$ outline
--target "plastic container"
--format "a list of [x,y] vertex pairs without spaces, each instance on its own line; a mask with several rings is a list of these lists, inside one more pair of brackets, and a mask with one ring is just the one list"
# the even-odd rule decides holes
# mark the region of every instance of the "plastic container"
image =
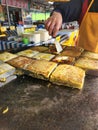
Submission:
[[48,31],[44,30],[38,30],[38,33],[40,33],[40,40],[42,41],[46,41],[50,38],[49,37]]
[[40,40],[41,36],[40,38],[40,33],[36,33],[34,34],[33,35],[33,39],[34,43],[38,43],[41,42],[41,38]]
[[29,44],[29,39],[27,38],[23,38],[23,43],[25,44]]
[[22,36],[22,35],[24,32],[24,27],[23,26],[20,26],[16,27],[16,28],[18,36]]

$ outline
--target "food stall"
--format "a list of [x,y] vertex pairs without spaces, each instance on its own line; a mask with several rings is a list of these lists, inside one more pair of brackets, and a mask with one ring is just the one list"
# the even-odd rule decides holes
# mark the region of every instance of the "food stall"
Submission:
[[[43,45],[30,47],[21,51],[16,52],[6,51],[0,53],[0,71],[1,75],[0,80],[0,85],[3,87],[0,87],[0,129],[3,130],[63,130],[98,130],[98,100],[97,102],[98,94],[98,54],[86,51],[82,48],[77,48],[73,42],[71,46],[72,36],[70,41],[68,38],[68,42],[64,41],[61,45],[63,49],[60,53],[57,52],[54,44],[46,44],[47,42]],[[45,30],[40,32],[44,38],[44,35],[48,37],[46,34]],[[66,38],[66,35],[61,35],[60,38]],[[69,41],[70,45],[66,45]],[[38,32],[35,33],[38,34]]]

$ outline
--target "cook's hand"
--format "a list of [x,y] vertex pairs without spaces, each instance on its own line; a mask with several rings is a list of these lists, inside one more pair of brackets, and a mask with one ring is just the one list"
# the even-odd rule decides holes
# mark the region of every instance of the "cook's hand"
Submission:
[[62,23],[62,15],[58,12],[53,12],[52,16],[45,21],[45,26],[48,31],[49,31],[49,35],[52,35],[54,38],[61,27]]

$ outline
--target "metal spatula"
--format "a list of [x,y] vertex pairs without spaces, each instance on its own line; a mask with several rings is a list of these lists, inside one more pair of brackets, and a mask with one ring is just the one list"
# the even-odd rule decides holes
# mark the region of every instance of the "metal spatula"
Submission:
[[60,44],[60,36],[57,36],[55,39],[54,44],[55,42],[56,49],[59,54],[63,49],[61,45]]

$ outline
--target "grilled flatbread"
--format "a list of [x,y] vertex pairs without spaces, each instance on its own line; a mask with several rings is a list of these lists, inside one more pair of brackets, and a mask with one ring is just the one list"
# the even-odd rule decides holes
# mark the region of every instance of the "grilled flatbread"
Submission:
[[29,75],[33,76],[33,77],[41,79],[48,80],[49,77],[53,70],[57,67],[57,63],[51,62],[44,60],[34,60],[36,61],[26,67],[26,69],[29,73]]
[[5,62],[14,58],[18,56],[17,55],[7,52],[2,52],[4,53],[0,53],[0,60],[4,62]]
[[17,53],[17,55],[20,55],[28,57],[32,57],[40,52],[36,51],[34,51],[30,49],[28,49]]
[[78,47],[72,46],[67,46],[61,53],[62,56],[68,56],[75,57],[79,57],[83,51],[83,49]]
[[43,52],[47,50],[48,50],[48,48],[43,46],[36,46],[29,49],[32,49],[30,50],[36,51]]
[[36,55],[32,57],[39,60],[40,60],[40,59],[49,61],[54,57],[56,56],[51,54],[45,53],[39,53]]
[[64,56],[56,56],[56,57],[51,60],[58,63],[73,64],[75,62],[75,58],[74,57]]
[[[53,45],[55,44],[51,45],[47,48],[49,49],[45,51],[45,53],[58,54],[57,50],[55,45]],[[66,47],[61,45],[63,49]]]
[[18,56],[20,57],[17,57],[7,62],[9,64],[17,68],[26,69],[24,68],[28,66],[27,65],[31,64],[34,60],[27,57],[22,56]]
[[51,82],[56,84],[61,85],[67,86],[75,88],[82,89],[83,88],[85,73],[85,71],[80,68],[79,68],[71,65],[64,64],[57,66],[57,67],[52,74],[51,73],[50,80]]
[[83,57],[88,57],[89,58],[98,60],[98,53],[96,53],[88,51],[84,51],[82,54]]
[[77,66],[86,70],[98,70],[98,60],[90,59],[86,57],[81,57],[75,62],[75,66]]

